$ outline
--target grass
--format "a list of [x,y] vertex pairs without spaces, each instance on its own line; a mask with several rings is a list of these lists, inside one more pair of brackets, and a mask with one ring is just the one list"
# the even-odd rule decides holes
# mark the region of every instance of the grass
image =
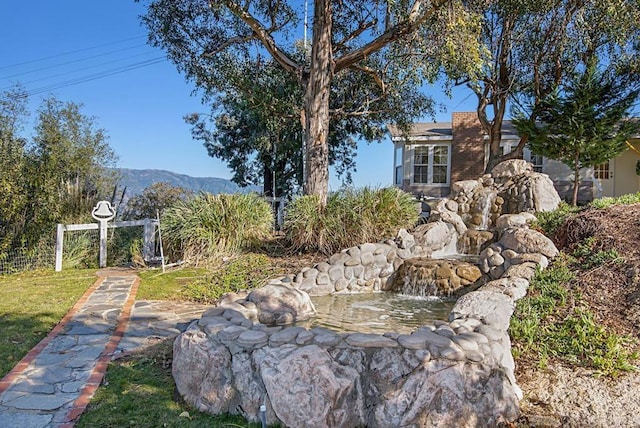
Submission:
[[0,378],[7,374],[19,360],[23,358],[35,345],[47,335],[77,301],[86,290],[97,280],[94,270],[72,270],[57,272],[40,270],[8,275],[0,276],[0,345]]
[[187,300],[202,303],[215,303],[223,294],[248,289],[254,289],[265,285],[268,279],[283,273],[281,270],[271,265],[270,259],[266,255],[247,253],[225,262],[202,278],[188,283],[180,290],[181,296]]
[[168,255],[173,254],[172,260],[181,259],[197,263],[206,263],[226,255],[233,255],[260,246],[263,241],[271,237],[274,224],[273,212],[269,203],[257,194],[226,194],[214,195],[203,193],[184,201],[180,200],[165,210],[162,219],[162,232]]
[[171,341],[164,341],[140,354],[110,363],[103,385],[97,391],[87,409],[76,424],[78,428],[101,427],[203,427],[211,428],[224,427],[257,427],[257,424],[248,424],[245,419],[239,416],[222,415],[214,416],[199,412],[182,401],[174,399],[175,384],[171,374]]
[[203,268],[182,268],[169,270],[164,273],[159,269],[142,271],[138,274],[141,279],[136,298],[139,300],[169,300],[180,299],[182,291],[188,284],[205,279],[209,271]]
[[273,266],[269,258],[263,254],[245,253],[221,263],[214,268],[205,269],[201,268],[189,268],[173,270],[163,273],[158,270],[144,271],[139,274],[141,281],[137,296],[137,300],[184,300],[202,303],[215,303],[223,294],[248,289],[252,289],[265,285],[268,279],[283,274],[283,270]]
[[628,205],[636,203],[640,203],[640,192],[632,194],[628,194],[617,197],[605,197],[596,199],[592,201],[588,206],[599,209],[603,209],[608,207],[612,205]]
[[582,262],[562,252],[560,257],[547,270],[538,272],[531,284],[526,297],[518,301],[515,312],[511,319],[510,331],[513,342],[512,351],[515,357],[537,361],[540,368],[545,368],[551,359],[557,359],[573,364],[595,369],[598,374],[616,376],[622,372],[636,370],[634,363],[639,357],[637,353],[630,351],[632,342],[630,338],[618,335],[597,323],[593,314],[581,300],[579,293],[570,290],[567,285],[575,277],[570,267]]

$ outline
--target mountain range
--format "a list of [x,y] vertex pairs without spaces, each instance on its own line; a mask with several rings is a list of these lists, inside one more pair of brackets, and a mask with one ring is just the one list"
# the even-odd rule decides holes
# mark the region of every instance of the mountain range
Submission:
[[140,194],[148,187],[155,183],[164,182],[176,187],[180,187],[197,192],[203,191],[214,194],[227,193],[247,193],[253,191],[261,192],[262,188],[258,186],[241,187],[227,179],[215,177],[193,177],[164,170],[148,169],[136,169],[116,168],[115,171],[120,176],[119,187],[122,188],[126,187],[126,191],[127,199]]

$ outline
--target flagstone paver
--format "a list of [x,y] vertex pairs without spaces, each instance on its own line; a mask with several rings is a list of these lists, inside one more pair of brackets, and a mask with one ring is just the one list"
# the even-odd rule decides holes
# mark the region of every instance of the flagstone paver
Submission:
[[64,428],[71,427],[84,410],[101,382],[110,360],[178,334],[210,306],[182,302],[162,301],[134,301],[139,281],[137,276],[107,270],[99,272],[102,276],[82,297],[50,334],[31,350],[0,382],[0,428]]

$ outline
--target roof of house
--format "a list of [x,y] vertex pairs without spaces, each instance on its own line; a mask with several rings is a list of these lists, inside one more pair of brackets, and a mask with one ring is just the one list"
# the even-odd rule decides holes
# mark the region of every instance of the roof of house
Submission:
[[[421,122],[419,123],[414,123],[408,133],[404,134],[400,128],[394,125],[389,124],[387,127],[391,135],[392,139],[396,139],[404,137],[408,137],[410,139],[418,137],[430,138],[437,137],[441,138],[446,137],[452,138],[452,122]],[[517,132],[511,121],[512,120],[505,120],[502,127],[503,137],[516,136]]]
[[[387,127],[393,140],[396,140],[405,137],[412,139],[440,139],[440,140],[453,138],[452,122],[421,122],[419,123],[414,123],[407,134],[403,133],[399,127],[389,124]],[[503,120],[502,133],[504,139],[509,139],[518,138],[518,133],[511,120]],[[640,134],[630,137],[633,139],[640,139]],[[631,120],[636,121],[640,120],[640,118],[632,118]]]
[[387,125],[392,138],[409,137],[439,137],[452,136],[452,127],[451,122],[430,122],[426,123],[414,123],[408,133],[409,134],[404,134],[396,125]]

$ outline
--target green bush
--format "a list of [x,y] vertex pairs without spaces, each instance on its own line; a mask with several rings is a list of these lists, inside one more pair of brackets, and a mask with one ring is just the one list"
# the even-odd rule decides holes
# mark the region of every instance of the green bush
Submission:
[[169,257],[173,260],[180,258],[185,261],[202,262],[223,255],[235,254],[239,251],[254,248],[271,235],[274,223],[274,219],[271,207],[264,199],[255,194],[226,194],[214,195],[203,193],[184,201],[180,200],[165,210],[161,222],[162,237],[166,246]]
[[605,197],[593,200],[590,204],[591,207],[599,209],[603,209],[608,207],[612,205],[628,205],[636,203],[640,203],[640,192],[633,194],[628,194],[617,197]]
[[345,248],[367,242],[377,242],[394,236],[400,228],[411,228],[416,224],[419,215],[413,196],[394,187],[375,189],[365,187],[360,189],[348,189],[329,194],[326,207],[322,210],[317,196],[303,196],[293,201],[288,207],[285,219],[284,230],[290,246],[294,250],[318,251],[325,254],[331,254]]
[[591,237],[578,244],[572,254],[583,269],[589,269],[600,266],[610,262],[620,265],[620,264],[624,263],[624,259],[614,247],[606,250],[599,249],[599,242],[593,237]]
[[574,206],[562,201],[556,210],[547,212],[539,212],[535,213],[537,220],[533,226],[542,230],[545,235],[549,236],[553,236],[558,229],[560,228],[569,217],[579,212],[582,208]]
[[227,293],[253,289],[265,285],[268,279],[283,272],[272,266],[268,257],[261,254],[247,253],[224,263],[218,268],[213,270],[203,278],[187,284],[181,291],[182,296],[188,300],[209,304],[215,303],[221,296]]

